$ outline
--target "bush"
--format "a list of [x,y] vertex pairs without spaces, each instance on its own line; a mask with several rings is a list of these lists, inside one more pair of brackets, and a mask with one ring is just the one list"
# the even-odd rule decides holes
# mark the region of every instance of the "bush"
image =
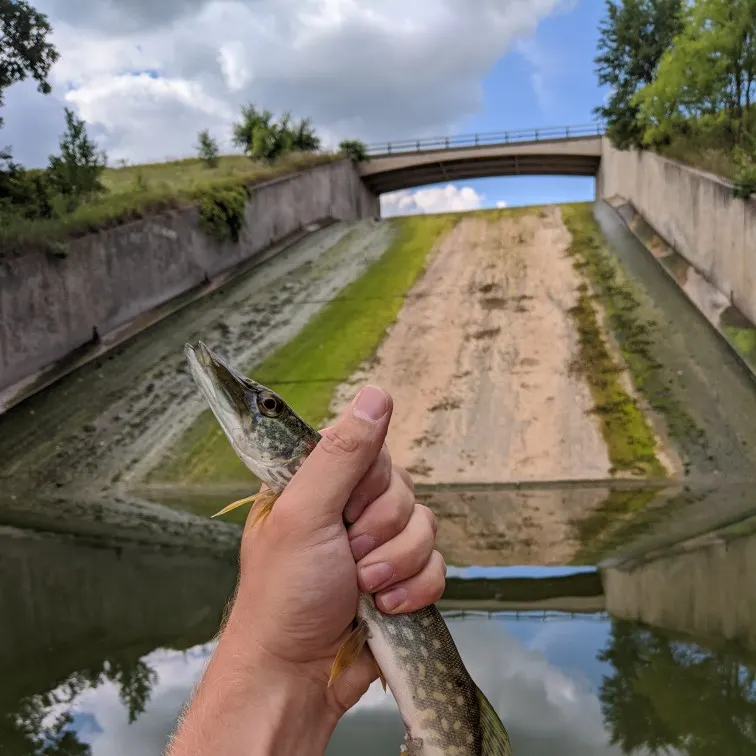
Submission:
[[358,140],[354,140],[344,139],[339,145],[340,151],[345,154],[345,156],[356,162],[361,162],[368,159],[366,144]]
[[203,161],[208,168],[216,168],[219,162],[219,147],[217,141],[212,137],[207,129],[199,131],[197,148],[199,158]]
[[54,217],[54,191],[46,172],[39,170],[26,170],[19,164],[13,162],[11,153],[7,150],[0,152],[0,218],[22,218],[28,220],[36,220]]
[[48,171],[52,185],[64,200],[66,211],[71,212],[84,200],[106,191],[100,181],[100,177],[107,164],[105,153],[97,150],[95,142],[88,137],[85,121],[76,117],[72,110],[65,108],[66,128],[60,142],[61,156],[50,156]]
[[240,236],[244,223],[244,213],[248,197],[248,193],[244,186],[227,186],[213,191],[201,198],[199,205],[200,209],[200,226],[207,234],[219,242],[231,241],[235,243],[239,241]]
[[734,160],[736,167],[733,183],[734,184],[733,191],[734,196],[745,199],[756,193],[756,150],[752,148],[747,150],[739,147],[734,150]]
[[271,162],[284,155],[294,152],[314,152],[320,148],[320,139],[316,134],[309,119],[305,118],[296,123],[292,123],[290,114],[286,112],[278,123],[274,121],[272,112],[265,110],[260,112],[252,105],[242,107],[242,120],[233,125],[233,140],[250,158]]

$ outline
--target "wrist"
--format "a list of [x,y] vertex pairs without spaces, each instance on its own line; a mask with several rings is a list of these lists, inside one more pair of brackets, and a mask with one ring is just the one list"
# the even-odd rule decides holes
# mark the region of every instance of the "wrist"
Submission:
[[210,753],[221,753],[231,756],[323,756],[339,717],[327,703],[327,692],[322,684],[304,674],[294,666],[271,657],[263,650],[250,643],[249,637],[231,619],[222,634],[171,750],[168,756],[203,756]]

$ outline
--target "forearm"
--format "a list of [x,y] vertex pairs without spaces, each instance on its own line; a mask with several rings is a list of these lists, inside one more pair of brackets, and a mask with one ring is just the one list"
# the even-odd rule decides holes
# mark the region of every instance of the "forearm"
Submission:
[[323,756],[338,718],[327,705],[322,687],[312,680],[291,674],[255,652],[230,628],[226,628],[185,715],[179,725],[165,756],[206,756],[218,754],[231,756]]

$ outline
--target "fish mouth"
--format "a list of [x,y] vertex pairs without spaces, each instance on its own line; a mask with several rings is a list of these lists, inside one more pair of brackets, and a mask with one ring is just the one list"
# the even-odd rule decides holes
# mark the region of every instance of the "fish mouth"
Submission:
[[263,387],[241,374],[221,357],[200,341],[196,348],[190,344],[185,344],[185,353],[194,379],[214,414],[231,441],[236,446],[244,425],[243,419],[250,415],[250,393],[258,393]]

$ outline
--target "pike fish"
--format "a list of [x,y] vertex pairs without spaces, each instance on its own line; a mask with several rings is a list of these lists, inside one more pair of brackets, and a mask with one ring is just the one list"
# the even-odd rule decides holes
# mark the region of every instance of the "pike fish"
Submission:
[[[406,731],[400,753],[406,756],[512,756],[508,734],[496,712],[467,671],[445,622],[435,605],[406,614],[386,615],[377,609],[372,595],[361,592],[352,632],[339,651],[334,662],[331,682],[355,661],[366,642],[374,658],[384,687],[388,685],[397,703]],[[193,377],[234,450],[248,469],[268,486],[261,493],[233,503],[216,514],[223,514],[240,505],[254,501],[254,523],[264,519],[289,481],[320,440],[320,434],[295,413],[276,393],[241,374],[200,341],[197,348],[187,344],[185,350]]]

